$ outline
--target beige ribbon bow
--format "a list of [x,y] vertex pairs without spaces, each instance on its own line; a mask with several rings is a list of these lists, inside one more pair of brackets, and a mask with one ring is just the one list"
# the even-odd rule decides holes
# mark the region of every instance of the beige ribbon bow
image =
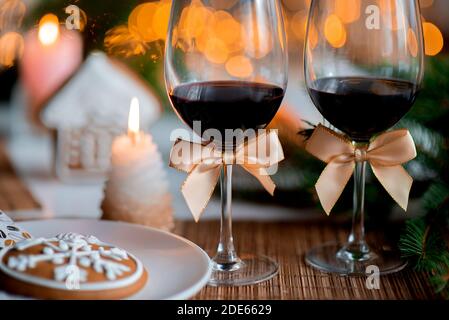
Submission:
[[[269,176],[268,170],[273,166],[277,164],[284,159],[282,147],[276,132],[271,129],[251,139],[245,144],[237,148],[236,152],[223,152],[212,143],[205,145],[182,140],[178,140],[174,145],[171,151],[169,166],[185,172],[189,174],[182,186],[181,191],[196,222],[198,222],[211,197],[217,183],[223,165],[234,164],[240,165],[248,172],[255,177],[270,194],[274,196],[275,184]],[[268,152],[260,152],[265,149]]]
[[407,210],[409,195],[413,179],[401,165],[415,158],[417,154],[414,142],[408,130],[404,129],[388,132],[380,135],[372,142],[366,150],[356,149],[348,139],[323,126],[319,125],[315,130],[306,146],[306,150],[319,159],[328,164],[315,185],[321,203],[328,216],[346,186],[354,171],[356,161],[369,161],[374,174],[389,194],[403,209]]

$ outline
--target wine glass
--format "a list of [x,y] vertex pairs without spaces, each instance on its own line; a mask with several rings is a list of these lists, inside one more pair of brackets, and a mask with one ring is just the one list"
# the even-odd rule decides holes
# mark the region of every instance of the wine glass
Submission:
[[[271,121],[280,107],[287,85],[287,54],[284,28],[280,0],[178,0],[173,2],[166,47],[165,64],[165,76],[167,92],[173,107],[179,117],[208,143],[210,139],[224,152],[234,152],[239,139],[228,135],[226,130],[256,130],[265,128]],[[268,257],[249,254],[237,255],[233,241],[231,215],[232,189],[232,165],[224,165],[220,176],[221,196],[221,231],[217,252],[213,260],[213,271],[209,284],[230,286],[254,284],[267,280],[278,273],[278,264]],[[218,131],[220,136],[207,134],[212,130]]]
[[[309,15],[305,48],[305,76],[307,89],[314,104],[328,122],[348,136],[353,142],[354,147],[365,151],[374,136],[394,126],[411,108],[419,91],[423,76],[423,44],[421,18],[418,1],[388,0],[312,0]],[[402,269],[405,265],[398,251],[386,246],[369,247],[365,239],[364,221],[365,161],[356,162],[354,174],[354,208],[352,229],[346,244],[330,243],[311,250],[306,256],[307,264],[323,271],[347,275],[366,275],[367,267],[371,265],[377,266],[381,274],[393,273]]]

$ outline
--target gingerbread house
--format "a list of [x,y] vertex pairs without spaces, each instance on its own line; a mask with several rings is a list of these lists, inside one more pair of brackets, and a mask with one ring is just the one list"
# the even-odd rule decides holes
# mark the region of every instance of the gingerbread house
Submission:
[[133,97],[138,97],[140,104],[140,114],[141,128],[146,131],[153,121],[157,119],[161,112],[161,105],[156,95],[151,91],[147,85],[125,66],[99,52],[90,55],[76,73],[47,104],[41,114],[42,121],[46,127],[53,129],[55,140],[55,167],[57,176],[65,182],[94,182],[103,180],[110,166],[110,153],[113,140],[116,136],[126,132],[130,102]]

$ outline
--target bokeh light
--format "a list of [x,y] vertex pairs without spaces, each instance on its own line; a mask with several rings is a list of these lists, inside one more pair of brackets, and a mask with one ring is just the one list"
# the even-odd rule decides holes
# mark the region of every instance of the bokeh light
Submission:
[[128,21],[128,27],[131,33],[135,34],[136,37],[140,37],[143,41],[150,42],[156,40],[157,38],[156,32],[153,29],[153,18],[158,8],[157,2],[147,2],[139,5],[133,10],[129,16]]
[[213,25],[210,26],[215,37],[221,39],[227,46],[232,51],[237,51],[241,49],[242,35],[242,27],[239,22],[234,19],[232,15],[225,11],[217,11],[214,15]]
[[0,37],[0,66],[8,68],[13,66],[16,60],[20,58],[23,54],[24,48],[24,41],[23,36],[16,32],[8,32]]
[[335,0],[335,13],[340,19],[343,23],[351,23],[356,21],[360,18],[361,10],[361,0]]
[[163,40],[166,38],[169,21],[171,9],[171,2],[169,1],[164,1],[166,2],[161,2],[155,12],[152,25],[153,30],[157,38]]
[[294,35],[298,40],[302,40],[305,38],[306,30],[307,30],[308,14],[306,10],[300,10],[293,15],[289,23],[290,28]]
[[245,78],[250,77],[253,73],[254,69],[251,61],[248,57],[240,55],[231,58],[227,61],[225,67],[227,72],[232,76],[239,78]]
[[47,14],[41,18],[39,25],[38,36],[41,43],[45,46],[49,46],[55,43],[58,39],[60,30],[59,29],[59,21],[57,16],[53,14]]
[[324,34],[327,40],[332,46],[336,48],[340,48],[344,46],[346,42],[347,36],[344,24],[342,22],[338,16],[334,14],[330,14],[327,18],[325,22],[324,29]]
[[444,39],[442,34],[438,27],[432,23],[428,22],[423,22],[423,29],[425,44],[425,51],[426,55],[430,56],[434,56],[441,52],[444,46]]
[[225,63],[228,58],[229,54],[229,52],[226,45],[221,39],[217,38],[213,37],[215,38],[212,38],[207,42],[206,47],[204,54],[207,59],[212,63],[221,64]]
[[[268,55],[272,49],[273,44],[271,38],[263,35],[272,34],[275,30],[262,30],[261,24],[254,18],[249,24],[245,18],[245,24],[230,13],[238,0],[212,0],[208,2],[213,8],[207,5],[201,0],[192,0],[189,6],[184,9],[174,31],[173,43],[181,50],[192,53],[201,53],[207,60],[216,64],[226,64],[231,58],[240,56],[249,59],[262,59]],[[158,40],[165,41],[172,0],[161,0],[142,3],[136,6],[129,15],[128,24],[115,27],[108,32],[105,39],[105,48],[111,53],[117,52],[122,55],[127,56],[144,54],[150,50]],[[324,36],[331,46],[341,49],[349,40],[349,34],[352,24],[363,17],[362,0],[334,0],[335,5],[324,23]],[[286,11],[284,17],[287,30],[287,36],[296,41],[304,42],[307,26],[307,16],[311,0],[282,0]],[[436,55],[442,51],[444,42],[440,29],[434,24],[425,21],[424,26],[424,33],[427,55]],[[388,15],[390,23],[388,27],[394,30],[399,30],[405,26],[404,19],[400,14],[401,10],[397,10],[401,3],[395,0],[375,0],[381,9],[382,14]],[[418,42],[415,34],[407,30],[407,44],[410,54],[414,55],[417,50]],[[316,26],[311,26],[309,36],[309,46],[313,49],[317,46],[320,35]],[[421,8],[429,8],[434,4],[434,0],[420,0]],[[243,59],[233,61],[228,65],[233,66],[236,61],[247,61]]]

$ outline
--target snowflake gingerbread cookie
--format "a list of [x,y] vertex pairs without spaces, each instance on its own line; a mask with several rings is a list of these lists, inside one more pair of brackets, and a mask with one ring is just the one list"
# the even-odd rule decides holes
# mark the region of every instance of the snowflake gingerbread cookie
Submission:
[[0,251],[6,248],[10,247],[19,242],[26,239],[30,239],[31,235],[27,232],[15,224],[13,220],[7,215],[2,211],[0,209]]
[[0,252],[0,283],[1,287],[14,294],[50,299],[116,299],[128,297],[141,289],[147,281],[147,273],[142,264],[137,258],[124,250],[103,242],[92,236],[86,236],[74,233],[59,234],[53,238],[42,238],[28,239],[17,243],[11,249]]

